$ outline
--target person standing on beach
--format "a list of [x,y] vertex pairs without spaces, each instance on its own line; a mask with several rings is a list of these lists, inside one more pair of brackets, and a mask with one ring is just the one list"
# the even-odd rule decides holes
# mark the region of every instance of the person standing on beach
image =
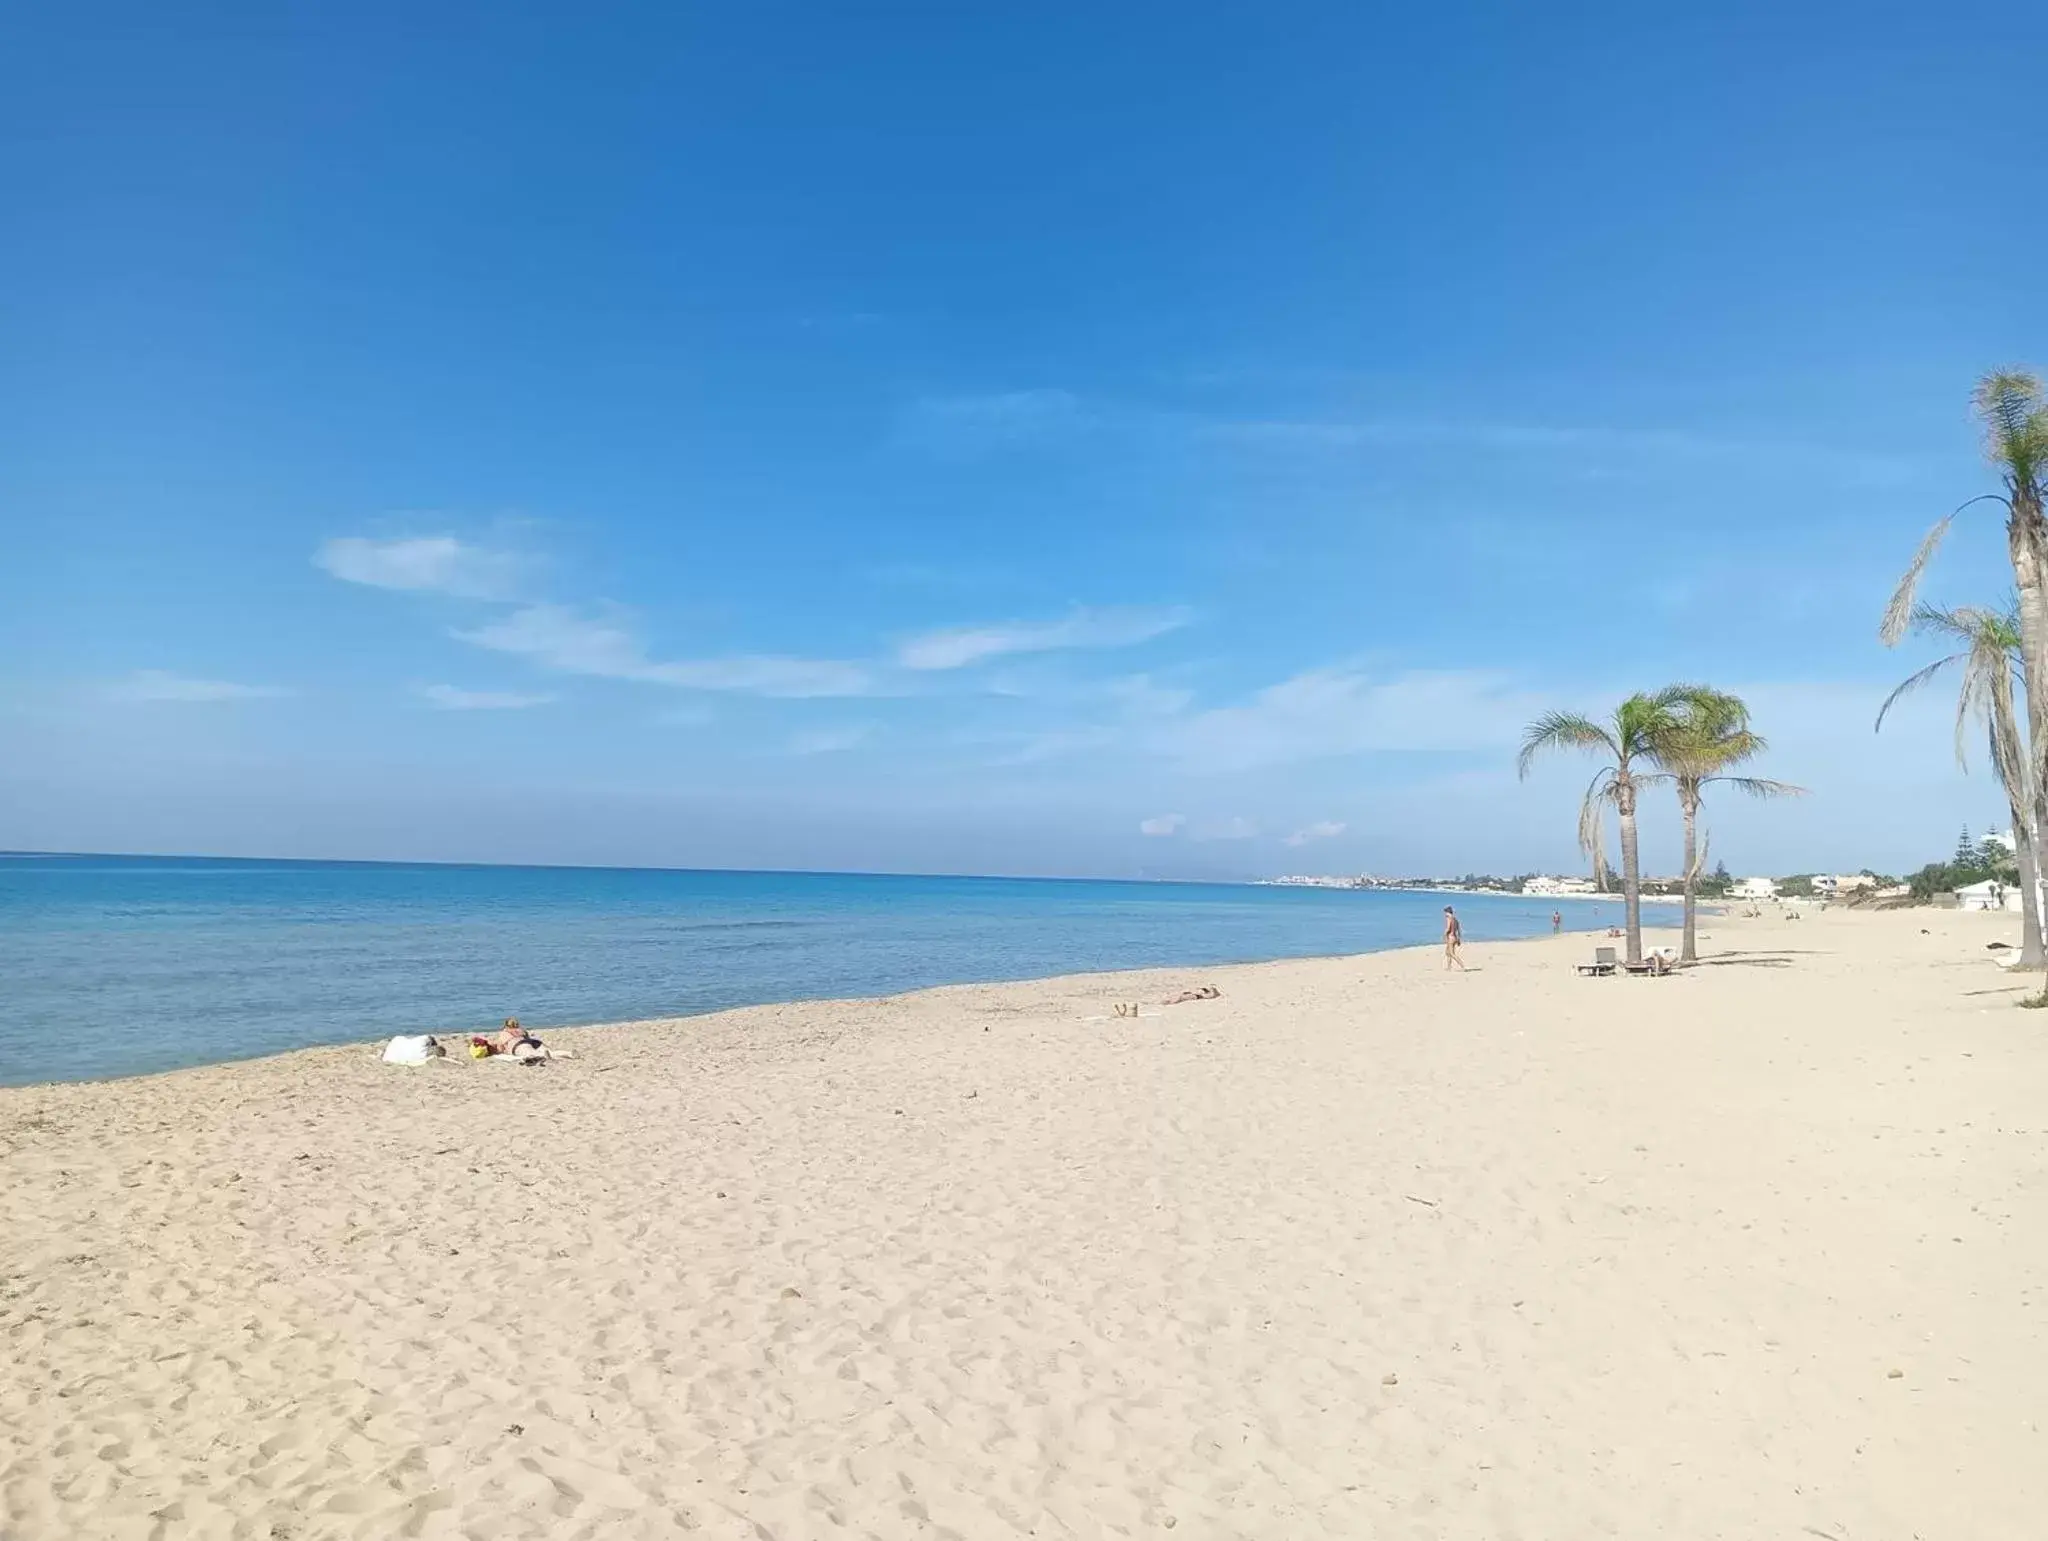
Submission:
[[1445,967],[1447,971],[1454,966],[1463,971],[1465,966],[1460,955],[1462,944],[1462,932],[1460,923],[1452,906],[1445,906],[1443,939],[1445,954]]
[[1562,918],[1560,912],[1554,910],[1551,918],[1554,935],[1561,934],[1561,929]]

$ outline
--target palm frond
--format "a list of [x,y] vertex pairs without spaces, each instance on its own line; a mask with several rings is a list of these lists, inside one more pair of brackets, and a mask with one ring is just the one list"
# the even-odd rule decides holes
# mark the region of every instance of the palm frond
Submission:
[[1612,767],[1603,767],[1589,784],[1581,805],[1578,829],[1578,841],[1581,850],[1591,861],[1596,882],[1604,887],[1608,868],[1604,853],[1604,806],[1616,801],[1617,788]]
[[1517,759],[1518,775],[1525,780],[1536,758],[1546,751],[1569,748],[1606,749],[1620,759],[1621,747],[1605,727],[1582,714],[1563,712],[1547,712],[1531,722],[1526,730]]
[[1969,655],[1958,697],[1954,730],[1955,752],[1959,766],[1967,770],[1966,745],[1968,731],[1973,721],[1980,717],[1991,723],[1994,740],[1996,735],[1995,712],[1991,698],[1990,683],[1977,665],[1975,653]]
[[[1995,773],[2015,807],[2031,807],[2036,779],[2025,750],[2015,697],[2016,647],[2010,645],[2009,630],[1995,618],[1988,618],[1969,657],[1969,674],[1978,687],[1963,694],[1975,696],[1986,723],[1989,751]],[[1961,758],[1962,722],[1958,722],[1958,753]]]
[[1891,709],[1902,697],[1931,682],[1944,670],[1967,659],[1968,654],[1956,653],[1940,659],[1916,672],[1898,685],[1885,699],[1877,715],[1873,731],[1881,731],[1884,720]]
[[1615,727],[1620,757],[1632,759],[1638,756],[1656,759],[1658,746],[1674,734],[1685,719],[1686,692],[1697,687],[1674,686],[1652,693],[1637,693],[1623,700],[1615,711]]
[[1766,740],[1751,729],[1748,707],[1740,697],[1705,685],[1671,687],[1678,705],[1662,724],[1651,746],[1651,757],[1686,783],[1694,783],[1732,765],[1755,758],[1768,748]]
[[1985,427],[1987,456],[2014,479],[2016,491],[2030,491],[2038,495],[2044,468],[2044,451],[2048,451],[2048,406],[2044,406],[2043,389],[2039,376],[2026,369],[2010,368],[1990,372],[1980,379],[1973,393],[1973,405]]
[[1884,612],[1879,629],[1880,640],[1887,646],[1895,645],[1906,632],[1916,608],[1918,586],[1923,573],[1938,549],[1957,514],[1953,512],[1937,522],[1928,532],[1902,576]]
[[1931,634],[1972,647],[1982,644],[2003,649],[2017,658],[2022,642],[2016,599],[2009,599],[2004,606],[1996,610],[1978,606],[1939,607],[1920,603],[1914,611],[1910,628],[1917,634]]
[[1706,778],[1711,783],[1731,786],[1747,795],[1761,799],[1809,795],[1809,789],[1798,785],[1764,778],[1742,777],[1717,777]]

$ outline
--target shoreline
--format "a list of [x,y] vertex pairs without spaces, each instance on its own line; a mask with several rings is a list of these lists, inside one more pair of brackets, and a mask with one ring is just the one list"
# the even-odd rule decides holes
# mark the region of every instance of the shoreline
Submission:
[[[882,1010],[965,992],[1024,992],[1062,996],[1084,994],[1114,1003],[1131,991],[1147,992],[1183,979],[1205,982],[1207,975],[1282,968],[1296,964],[1329,964],[1413,955],[1441,960],[1441,944],[1418,943],[1353,953],[1310,954],[1192,965],[1161,965],[1004,979],[955,981],[877,996],[795,997],[738,1005],[705,1012],[562,1024],[526,1023],[529,1032],[574,1050],[577,1037],[740,1026],[743,1018],[780,1023],[792,1013],[807,1011]],[[375,1060],[390,1039],[386,1036],[310,1045],[273,1052],[105,1077],[0,1084],[0,1115],[6,1114],[9,1098],[70,1088],[110,1087],[317,1058],[326,1059],[363,1055]],[[446,1060],[426,1067],[379,1066],[391,1070],[469,1068],[491,1063],[470,1060],[454,1048],[475,1033],[487,1036],[496,1030],[481,1027],[426,1030],[452,1047]],[[1589,938],[1603,933],[1568,930],[1560,934],[1467,942],[1467,948],[1517,948],[1574,937]],[[1162,1006],[1144,1001],[1147,1019]]]
[[[890,1000],[931,990],[1041,985],[1073,978],[1156,972],[1190,973],[1211,968],[1254,967],[1272,963],[1345,957],[1365,958],[1417,948],[1436,954],[1439,943],[1423,940],[1357,950],[1282,953],[1210,962],[1166,963],[1139,962],[1124,968],[1077,972],[1070,970],[1016,976],[978,975],[874,995],[771,996],[708,1007],[704,1010],[587,1018],[578,1014],[565,1019],[521,1010],[518,1014],[534,1033],[557,1034],[632,1023],[693,1021],[748,1010]],[[451,1042],[496,1032],[503,1017],[495,1017],[438,1025],[425,1018],[393,1024],[376,1036],[338,1037],[291,1047],[200,1059],[188,1064],[128,1070],[103,1075],[67,1076],[27,1081],[0,1079],[0,1093],[34,1087],[111,1082],[251,1062],[293,1053],[363,1044],[383,1045],[392,1035],[428,1033]],[[1497,946],[1508,940],[1531,940],[1551,935],[1546,929],[1523,937],[1498,940],[1476,938],[1476,945]],[[1597,930],[1566,925],[1564,935],[1596,935]],[[1512,895],[1473,895],[1482,899],[1517,899]],[[1425,890],[1384,890],[1388,893],[1419,893]],[[1432,917],[1417,917],[1419,923],[1435,924]],[[1540,902],[1531,900],[1531,909],[1541,909]],[[1646,932],[1656,923],[1646,920]]]
[[[131,1078],[1,1089],[0,1438],[9,1521],[25,1535],[147,1533],[168,1509],[191,1535],[288,1533],[299,1540],[826,1537],[947,1533],[980,1541],[1165,1534],[1329,1541],[1415,1529],[1446,1535],[1637,1533],[1694,1541],[1735,1534],[1941,1535],[1967,1492],[1972,1536],[2027,1541],[2048,1495],[2036,1424],[2048,1339],[2030,1284],[2048,1269],[2048,1230],[2035,1221],[2048,1045],[1986,949],[2017,917],[1930,911],[1713,921],[1702,966],[1663,979],[1580,978],[1586,933],[1468,945],[1469,973],[1446,972],[1434,945],[1319,959],[1068,976],[552,1031],[577,1057],[531,1070],[498,1061],[386,1067],[361,1043]],[[1205,981],[1220,997],[1164,1007],[1164,996]]]

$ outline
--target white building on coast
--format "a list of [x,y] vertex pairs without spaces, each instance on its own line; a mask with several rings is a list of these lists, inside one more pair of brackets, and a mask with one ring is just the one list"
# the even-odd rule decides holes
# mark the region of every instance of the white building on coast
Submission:
[[1956,908],[1964,910],[2003,910],[2017,912],[2022,909],[2022,895],[2018,886],[1993,880],[1988,880],[1956,889]]
[[1525,896],[1540,897],[1557,897],[1591,895],[1596,891],[1594,882],[1590,879],[1570,877],[1536,876],[1524,881],[1522,891]]

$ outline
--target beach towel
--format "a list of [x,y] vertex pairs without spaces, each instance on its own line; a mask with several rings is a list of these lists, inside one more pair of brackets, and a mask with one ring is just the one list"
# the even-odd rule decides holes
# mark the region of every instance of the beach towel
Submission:
[[423,1065],[436,1057],[434,1053],[435,1041],[432,1035],[394,1036],[384,1050],[381,1057],[384,1063],[408,1065]]

